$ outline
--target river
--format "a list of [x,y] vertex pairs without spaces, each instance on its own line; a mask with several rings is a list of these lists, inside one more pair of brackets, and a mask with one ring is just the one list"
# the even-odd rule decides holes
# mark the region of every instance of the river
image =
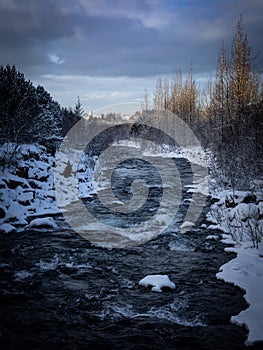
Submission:
[[[224,251],[225,245],[218,240],[207,240],[207,236],[212,234],[220,237],[220,233],[201,228],[209,204],[209,200],[196,226],[183,234],[179,231],[179,224],[187,208],[187,192],[184,191],[176,218],[165,232],[142,243],[130,246],[113,248],[105,248],[93,244],[66,225],[62,216],[55,217],[59,227],[53,230],[31,229],[0,237],[0,345],[2,349],[142,349],[247,349],[244,345],[248,330],[230,322],[231,317],[247,307],[242,290],[232,285],[216,279],[216,274],[222,265],[236,256]],[[160,294],[138,285],[139,280],[149,274],[167,274],[176,285],[175,290],[165,290]],[[184,187],[188,180],[188,169],[185,161],[176,166],[181,166],[180,175],[184,174]],[[87,201],[96,202],[95,196]]]

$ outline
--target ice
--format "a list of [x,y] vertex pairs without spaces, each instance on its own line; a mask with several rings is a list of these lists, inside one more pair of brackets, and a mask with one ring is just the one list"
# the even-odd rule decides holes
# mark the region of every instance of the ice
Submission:
[[170,281],[169,277],[166,275],[148,275],[139,281],[139,285],[147,287],[152,285],[152,289],[150,290],[157,292],[162,292],[162,288],[165,287],[167,287],[173,289],[176,287],[174,283]]
[[41,218],[33,219],[28,226],[28,227],[33,228],[31,227],[41,228],[39,227],[52,228],[56,228],[57,226],[53,218],[51,217],[44,217],[46,218]]

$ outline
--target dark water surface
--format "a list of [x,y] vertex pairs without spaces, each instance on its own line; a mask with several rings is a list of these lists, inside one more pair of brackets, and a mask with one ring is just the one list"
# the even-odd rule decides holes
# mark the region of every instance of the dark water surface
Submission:
[[[217,241],[206,241],[204,233],[192,232],[180,238],[171,233],[138,247],[120,250],[110,250],[92,247],[88,241],[69,231],[61,231],[49,233],[31,231],[24,234],[16,234],[1,240],[0,338],[1,349],[54,349],[62,347],[66,349],[216,349],[243,349],[247,333],[246,329],[228,322],[231,317],[247,307],[240,289],[216,279],[215,275],[218,271],[219,267],[235,255],[223,252],[223,245]],[[176,289],[157,293],[138,285],[138,281],[146,275],[154,273],[167,274],[176,285]],[[177,251],[169,249],[169,243],[181,241],[181,250],[189,247],[189,251]]]
[[[44,230],[28,230],[23,232],[0,237],[0,349],[157,349],[245,349],[247,330],[243,327],[230,323],[230,318],[247,307],[242,290],[215,278],[220,266],[236,256],[224,251],[224,245],[218,240],[206,240],[207,235],[216,233],[201,228],[202,219],[198,227],[185,234],[179,233],[178,225],[171,226],[168,232],[151,241],[138,246],[121,249],[106,249],[94,246],[71,229],[63,225],[63,219],[58,217],[59,228],[51,232]],[[176,285],[176,290],[165,290],[160,294],[138,285],[139,280],[149,274],[167,274]],[[261,349],[259,345],[249,349]]]

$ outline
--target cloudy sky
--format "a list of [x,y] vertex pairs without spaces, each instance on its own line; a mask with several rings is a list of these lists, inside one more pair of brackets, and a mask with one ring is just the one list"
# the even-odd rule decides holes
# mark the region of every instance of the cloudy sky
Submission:
[[93,110],[106,105],[122,102],[135,102],[141,100],[145,87],[150,91],[154,89],[157,76],[171,76],[176,69],[188,71],[191,60],[196,78],[201,81],[215,71],[218,52],[223,39],[229,46],[235,30],[235,25],[241,13],[244,18],[245,30],[248,34],[250,44],[256,53],[261,53],[258,59],[259,66],[263,67],[263,0],[90,0],[0,0],[0,65],[13,64],[35,83],[43,85],[62,106],[74,106],[78,95],[86,111]]

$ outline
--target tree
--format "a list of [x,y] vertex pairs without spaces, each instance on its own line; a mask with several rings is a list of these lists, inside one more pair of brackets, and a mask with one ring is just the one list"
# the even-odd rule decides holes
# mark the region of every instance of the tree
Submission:
[[62,112],[60,106],[57,102],[53,100],[49,93],[41,86],[38,86],[36,90],[38,98],[38,103],[40,111],[36,119],[34,127],[34,133],[36,141],[40,143],[44,144],[49,147],[51,144],[55,144],[61,139],[61,135],[63,119]]
[[166,110],[170,110],[170,104],[169,87],[169,83],[168,79],[165,79],[163,87],[163,108]]
[[255,66],[247,36],[244,32],[242,15],[240,16],[236,28],[236,32],[233,38],[231,48],[229,51],[222,45],[218,59],[218,65],[213,97],[211,101],[212,119],[212,131],[214,134],[213,138],[218,141],[213,143],[213,147],[221,167],[225,172],[226,177],[231,179],[232,187],[238,185],[244,187],[249,187],[249,181],[255,174],[255,169],[251,166],[252,158],[254,164],[258,164],[258,150],[261,149],[258,137],[258,127],[263,124],[259,121],[260,98],[259,73],[255,68]]
[[25,80],[24,75],[16,70],[15,66],[10,67],[8,64],[6,68],[0,67],[0,102],[1,142],[10,141],[17,143],[26,142],[30,142],[33,135],[32,131],[34,127],[36,117],[39,113],[38,97],[35,89],[30,81]]
[[79,96],[78,97],[76,105],[75,103],[74,113],[76,117],[80,118],[84,116],[84,110],[82,108],[82,104],[81,104]]
[[260,98],[259,93],[259,75],[254,67],[250,48],[248,42],[247,36],[244,32],[243,25],[243,19],[241,15],[237,25],[237,30],[234,36],[229,56],[223,44],[219,54],[216,80],[215,87],[215,91],[212,103],[213,103],[214,117],[215,125],[220,126],[223,136],[225,129],[235,130],[237,133],[241,129],[242,123],[247,122],[247,118],[253,114],[255,106],[259,103]]
[[156,85],[156,89],[154,93],[153,105],[155,110],[160,111],[164,108],[163,97],[163,86],[161,78],[158,78]]
[[143,100],[142,105],[142,110],[144,111],[148,111],[149,109],[149,94],[147,89],[145,89],[144,92]]
[[43,87],[39,86],[35,88],[30,80],[26,80],[23,74],[16,70],[16,67],[7,65],[6,67],[0,67],[0,143],[12,142],[16,144],[37,142],[44,145],[53,150],[57,147],[61,135],[62,121],[62,113],[59,104],[53,100],[49,93],[45,91]]

